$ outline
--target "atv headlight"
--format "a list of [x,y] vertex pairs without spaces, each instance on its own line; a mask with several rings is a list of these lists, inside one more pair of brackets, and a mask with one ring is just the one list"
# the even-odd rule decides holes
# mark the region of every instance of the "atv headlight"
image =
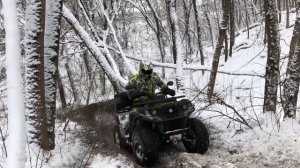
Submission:
[[156,109],[155,111],[154,109],[152,112],[152,115],[156,115],[157,113]]
[[183,110],[187,110],[188,109],[188,105],[184,104],[182,107]]
[[145,115],[150,116],[150,114],[148,110],[146,110],[145,113]]

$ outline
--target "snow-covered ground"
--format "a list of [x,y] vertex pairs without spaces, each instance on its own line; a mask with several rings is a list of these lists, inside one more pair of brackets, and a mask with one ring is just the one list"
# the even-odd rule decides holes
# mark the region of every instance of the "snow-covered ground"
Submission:
[[[262,113],[264,86],[264,79],[260,76],[264,74],[267,54],[267,49],[263,42],[264,34],[264,24],[257,24],[259,25],[250,30],[250,38],[247,40],[247,32],[240,31],[240,35],[236,39],[236,47],[233,55],[225,64],[224,57],[221,57],[220,67],[234,73],[241,74],[253,74],[253,76],[218,74],[216,83],[216,92],[223,101],[227,104],[233,106],[243,117],[252,129],[245,125],[223,116],[220,116],[220,112],[233,118],[240,119],[233,110],[223,105],[215,105],[207,108],[203,108],[208,104],[204,104],[204,96],[198,96],[197,90],[188,91],[190,98],[194,100],[198,110],[196,115],[200,116],[207,125],[210,131],[211,137],[211,145],[208,152],[204,155],[192,154],[187,153],[179,146],[179,152],[168,151],[163,152],[159,162],[155,167],[212,167],[217,168],[247,167],[251,168],[256,167],[300,167],[300,153],[299,149],[300,141],[300,124],[299,119],[282,121],[282,107],[278,106],[278,115],[280,119],[280,123],[270,122],[267,115]],[[289,45],[293,31],[293,27],[286,29],[284,20],[280,25],[281,35],[281,71],[283,75],[286,68],[287,57],[289,50]],[[98,155],[92,163],[93,167],[132,167],[127,164],[121,165],[123,161],[128,162],[121,156],[114,158],[109,158]],[[192,72],[192,75],[187,75],[187,83],[190,87],[192,82],[200,91],[206,86],[210,74],[206,73],[204,76],[199,72]],[[295,14],[291,14],[291,23],[293,23],[295,18]],[[207,50],[206,53],[213,54],[213,50]]]

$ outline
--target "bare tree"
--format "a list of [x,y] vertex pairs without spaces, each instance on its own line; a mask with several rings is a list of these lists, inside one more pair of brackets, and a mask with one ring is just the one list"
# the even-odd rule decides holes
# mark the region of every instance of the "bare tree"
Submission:
[[277,8],[276,1],[272,1],[266,0],[264,1],[265,9],[265,20],[266,24],[268,48],[268,54],[265,77],[265,82],[264,103],[264,107],[263,111],[266,112],[271,112],[275,113],[276,111],[277,99],[277,92],[279,81],[280,72],[279,71],[280,46],[280,41],[279,28],[278,21]]
[[[83,28],[79,23],[78,21],[70,11],[67,7],[63,7],[63,16],[70,25],[72,25],[78,34],[82,39],[85,43],[91,54],[103,70],[104,72],[107,76],[113,86],[115,91],[118,92],[123,91],[125,86],[126,81],[119,74],[121,73],[118,73],[111,68],[108,61],[102,53],[100,49],[98,47],[90,37],[89,35]],[[127,59],[125,57],[125,55],[123,59]]]
[[209,6],[209,3],[208,2],[205,4],[206,8],[204,11],[204,13],[208,26],[210,35],[211,41],[213,47],[215,46],[214,39],[214,35],[212,26],[210,17],[209,16],[210,14],[208,6]]
[[[26,143],[25,126],[25,111],[23,94],[23,90],[21,66],[21,51],[19,43],[20,43],[20,35],[18,21],[16,0],[3,0],[3,8],[5,23],[6,39],[5,37],[6,53],[7,57],[6,61],[7,77],[7,84],[8,92],[7,90],[8,125],[9,135],[7,140],[8,144],[7,167],[25,167],[25,161],[26,157],[25,150]],[[5,143],[4,138],[2,138],[4,143]],[[3,137],[1,129],[1,136]]]
[[289,26],[289,19],[290,7],[289,2],[290,4],[289,0],[286,0],[286,4],[285,2],[286,8],[286,28],[290,27]]
[[[162,22],[158,14],[151,3],[150,0],[146,0],[147,3],[151,11],[154,18],[156,30],[155,28],[154,31],[156,33],[156,37],[158,42],[158,45],[161,55],[162,62],[164,63],[166,58],[165,48],[163,40],[163,27]],[[165,77],[165,69],[163,67],[162,75],[164,79]],[[146,16],[145,14],[144,16]]]
[[196,23],[197,35],[198,49],[200,53],[201,65],[204,65],[204,59],[203,48],[202,44],[201,29],[200,23],[199,18],[200,20],[199,15],[198,7],[196,1],[197,0],[192,0],[192,2],[194,10],[195,19]]
[[188,59],[192,53],[193,52],[192,45],[191,37],[190,32],[191,25],[190,24],[190,17],[191,11],[190,13],[191,7],[191,3],[184,1],[183,0],[184,16],[184,20],[185,28],[184,37],[186,37],[186,59],[185,57],[186,63],[188,63]]
[[278,17],[279,20],[279,24],[281,22],[282,18],[281,4],[281,0],[277,0],[278,9],[279,15],[279,19]]
[[25,36],[26,68],[25,66],[26,91],[26,112],[28,119],[28,130],[29,142],[38,144],[44,149],[49,150],[49,143],[47,125],[47,120],[45,104],[45,94],[44,65],[44,38],[45,16],[45,7],[46,3],[45,0],[27,0],[26,19]]
[[246,21],[244,22],[246,22],[247,32],[247,37],[249,40],[250,36],[249,23],[250,18],[249,20],[249,16],[248,9],[247,0],[244,0],[245,12],[246,17]]
[[178,20],[176,12],[176,1],[174,0],[166,0],[166,6],[168,13],[172,35],[172,46],[174,62],[176,65],[176,77],[177,89],[180,90],[184,90],[183,71],[183,55],[181,50],[180,37],[178,24]]
[[213,59],[212,68],[211,75],[210,73],[210,78],[208,86],[208,90],[207,94],[208,96],[208,98],[210,101],[213,95],[216,77],[218,69],[220,57],[223,46],[224,40],[225,42],[226,32],[228,28],[228,27],[230,8],[230,0],[223,0],[222,2],[224,3],[223,8],[223,16],[221,24],[219,28],[219,34],[217,43]]
[[231,57],[233,53],[232,54],[233,47],[235,43],[235,18],[234,14],[235,10],[235,4],[234,0],[231,0],[230,11],[230,41],[229,52],[229,56]]
[[[298,96],[299,91],[300,77],[300,48],[299,44],[300,40],[300,0],[298,0],[297,3],[297,17],[295,23],[293,35],[290,45],[290,49],[287,68],[286,77],[283,90],[283,98],[282,96],[284,110],[285,114],[284,117],[290,117],[292,118],[296,116],[296,112]],[[296,47],[297,45],[297,49],[296,51]]]
[[57,84],[58,62],[59,45],[60,37],[60,27],[62,7],[63,0],[53,0],[51,1],[47,1],[46,23],[45,30],[45,69],[45,92],[46,110],[48,122],[48,129],[49,145],[49,149],[55,149],[55,123],[56,101],[56,89],[57,91],[56,82]]

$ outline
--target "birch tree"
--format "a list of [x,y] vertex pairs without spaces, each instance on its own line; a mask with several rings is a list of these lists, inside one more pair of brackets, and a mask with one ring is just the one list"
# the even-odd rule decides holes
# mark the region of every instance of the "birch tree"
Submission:
[[265,8],[265,18],[267,34],[268,54],[266,67],[265,80],[264,102],[264,106],[263,111],[266,112],[271,112],[275,113],[276,111],[277,99],[277,89],[279,81],[280,72],[279,71],[280,46],[279,25],[278,26],[277,8],[276,1],[272,0],[274,1],[265,0],[264,2]]
[[7,80],[7,84],[8,92],[7,90],[8,126],[9,131],[8,142],[8,148],[7,167],[25,167],[25,148],[26,144],[25,133],[25,113],[23,89],[22,79],[21,72],[21,50],[19,45],[20,41],[18,21],[17,15],[17,11],[16,0],[3,0],[3,6],[5,23],[6,39],[5,43],[6,45],[6,58]]
[[176,65],[176,77],[175,77],[177,85],[177,89],[183,89],[184,85],[183,70],[183,56],[181,48],[180,39],[179,29],[178,24],[178,20],[175,7],[176,7],[176,1],[174,0],[166,0],[166,5],[170,22],[171,29],[172,35],[172,47],[174,62]]
[[297,3],[297,11],[296,9],[297,14],[293,33],[293,36],[291,40],[290,47],[286,77],[283,90],[283,105],[285,114],[284,117],[290,117],[292,118],[296,116],[296,112],[298,96],[299,91],[300,77],[300,48],[299,44],[300,40],[300,0],[298,0]]
[[98,47],[90,37],[89,35],[79,23],[78,21],[70,11],[67,7],[63,6],[63,16],[67,21],[69,24],[73,26],[75,30],[85,43],[86,45],[93,57],[101,67],[108,78],[112,84],[116,92],[119,92],[124,90],[125,84],[128,82],[114,71],[109,64],[109,63]]

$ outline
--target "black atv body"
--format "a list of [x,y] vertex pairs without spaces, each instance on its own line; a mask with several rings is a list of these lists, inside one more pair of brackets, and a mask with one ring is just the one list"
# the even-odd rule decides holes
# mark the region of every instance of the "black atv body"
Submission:
[[[182,142],[188,152],[204,154],[208,150],[209,142],[209,134],[204,124],[198,119],[194,118],[190,118],[190,116],[195,110],[194,105],[187,99],[181,99],[185,96],[169,97],[163,94],[161,95],[150,95],[146,93],[139,93],[134,96],[128,94],[128,92],[115,95],[116,109],[116,123],[114,135],[115,142],[119,147],[124,149],[128,148],[132,148],[134,154],[138,162],[143,165],[149,165],[154,164],[157,158],[159,150],[161,144],[174,143]],[[148,101],[132,98],[133,97],[144,97],[148,97]]]

